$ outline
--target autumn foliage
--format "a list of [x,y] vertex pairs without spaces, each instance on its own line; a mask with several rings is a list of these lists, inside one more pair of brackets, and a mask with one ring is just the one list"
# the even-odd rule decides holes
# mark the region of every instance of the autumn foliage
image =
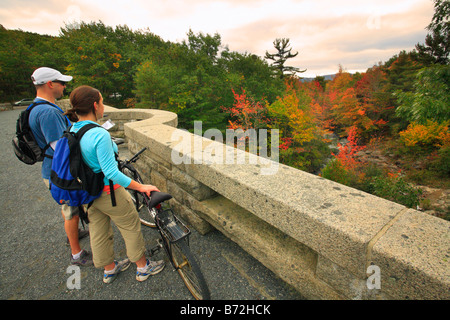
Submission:
[[88,84],[99,89],[108,104],[120,108],[153,108],[175,112],[178,116],[178,127],[192,131],[195,121],[201,121],[204,130],[215,128],[223,132],[227,129],[256,129],[279,130],[279,159],[281,163],[316,174],[326,173],[330,179],[380,195],[394,193],[396,187],[400,194],[406,193],[401,176],[397,172],[385,174],[386,179],[374,179],[380,174],[379,170],[361,162],[360,152],[375,139],[391,147],[388,153],[397,160],[406,158],[406,168],[417,168],[415,180],[421,183],[429,175],[436,181],[450,176],[450,117],[450,67],[448,59],[439,63],[422,53],[403,51],[361,73],[350,73],[340,66],[337,73],[330,79],[318,75],[313,81],[275,72],[269,62],[254,54],[231,51],[221,40],[220,35],[188,32],[187,39],[179,43],[166,41],[147,30],[133,31],[126,26],[109,27],[100,22],[65,25],[58,37],[43,36],[18,30],[7,30],[0,25],[0,37],[5,45],[0,48],[0,93],[4,100],[12,102],[36,94],[29,78],[35,67],[52,62],[49,66],[70,74],[75,78],[67,87],[67,92],[81,84]]
[[349,134],[347,139],[348,143],[344,145],[338,143],[338,147],[339,151],[336,156],[333,152],[333,156],[347,169],[352,170],[356,169],[357,165],[361,163],[356,157],[357,153],[365,149],[367,146],[359,146],[358,143],[356,134],[357,130],[356,126],[354,126],[349,129]]
[[266,101],[256,101],[252,98],[247,96],[247,95],[244,89],[241,94],[237,93],[233,88],[232,90],[234,98],[234,103],[232,107],[221,106],[225,112],[232,114],[232,119],[228,120],[228,128],[236,130],[237,129],[241,129],[245,131],[249,129],[258,129],[267,127],[266,108]]
[[431,151],[446,147],[450,147],[450,142],[449,121],[440,124],[429,119],[426,124],[421,124],[413,122],[409,125],[407,129],[399,133],[402,142],[403,142],[406,147],[417,152]]
[[[412,55],[401,54],[384,65],[376,65],[363,73],[351,74],[341,68],[332,80],[325,81],[319,77],[312,81],[302,81],[294,76],[284,80],[284,90],[273,102],[263,99],[256,101],[242,88],[240,95],[233,90],[234,104],[231,108],[222,107],[229,116],[228,128],[245,130],[263,128],[279,130],[280,136],[279,146],[280,162],[300,169],[319,174],[328,179],[413,207],[418,205],[421,193],[406,182],[404,171],[389,172],[386,168],[378,167],[362,160],[361,154],[372,141],[392,140],[399,152],[413,156],[417,154],[425,155],[430,162],[428,167],[447,175],[450,144],[449,121],[439,122],[429,120],[424,123],[406,122],[396,114],[398,102],[394,93],[399,90],[406,92],[414,90],[415,86],[411,84],[420,65]],[[334,150],[329,148],[333,135],[335,139],[343,139],[346,143],[339,142]],[[323,166],[327,158],[328,164]]]
[[228,123],[228,128],[235,129],[239,128],[244,130],[261,128],[278,129],[280,133],[280,160],[287,164],[304,170],[315,171],[320,167],[319,163],[325,158],[330,156],[330,149],[326,146],[330,142],[329,137],[334,134],[340,137],[348,137],[349,142],[348,146],[343,146],[338,155],[346,166],[350,166],[356,152],[364,148],[357,145],[356,141],[363,143],[375,134],[381,134],[388,122],[384,119],[389,112],[389,106],[379,104],[378,101],[385,76],[380,67],[375,67],[362,74],[352,75],[346,72],[341,68],[334,78],[326,83],[321,83],[317,81],[302,81],[294,77],[286,79],[284,85],[284,92],[272,102],[266,100],[254,101],[243,89],[240,95],[233,90],[235,103],[232,107],[222,107],[230,116]]

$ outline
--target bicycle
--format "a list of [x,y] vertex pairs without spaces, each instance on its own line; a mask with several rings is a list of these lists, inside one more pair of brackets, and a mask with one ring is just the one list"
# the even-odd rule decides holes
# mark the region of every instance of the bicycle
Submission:
[[[190,249],[189,238],[191,231],[175,214],[166,201],[172,198],[170,194],[162,192],[152,192],[150,197],[143,193],[131,189],[127,189],[131,196],[137,210],[139,214],[140,220],[143,225],[157,229],[161,237],[158,241],[157,245],[149,250],[150,255],[156,254],[163,248],[168,258],[175,270],[177,270],[186,286],[196,300],[206,300],[210,299],[210,292],[205,279],[197,261]],[[130,159],[123,160],[119,160],[119,168],[123,173],[139,183],[144,183],[139,173],[132,164],[137,161],[139,157],[147,148],[143,148]]]

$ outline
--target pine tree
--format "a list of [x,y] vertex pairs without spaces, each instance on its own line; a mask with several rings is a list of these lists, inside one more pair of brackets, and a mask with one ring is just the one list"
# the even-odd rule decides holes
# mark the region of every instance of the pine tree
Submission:
[[274,54],[270,54],[267,50],[264,57],[274,61],[273,65],[274,69],[279,73],[280,78],[284,78],[285,74],[286,73],[294,76],[296,72],[302,73],[306,71],[306,69],[301,71],[298,68],[290,66],[285,66],[285,63],[288,59],[296,57],[298,54],[298,52],[292,54],[292,48],[289,48],[289,38],[283,38],[277,39],[273,42],[275,48],[278,52]]
[[434,3],[435,12],[433,16],[432,21],[427,27],[430,32],[426,37],[424,45],[418,43],[416,47],[420,57],[426,64],[431,64],[436,63],[444,65],[449,64],[450,60],[449,58],[450,52],[450,22],[449,18],[450,14],[450,0],[434,0],[435,4]]

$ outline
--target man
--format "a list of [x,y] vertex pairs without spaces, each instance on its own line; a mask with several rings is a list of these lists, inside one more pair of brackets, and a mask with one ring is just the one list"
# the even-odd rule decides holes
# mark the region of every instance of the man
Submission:
[[[35,102],[43,100],[48,103],[38,105],[30,112],[29,123],[31,129],[40,147],[43,148],[50,143],[50,145],[45,154],[50,157],[45,157],[43,161],[41,174],[48,189],[49,183],[52,161],[51,156],[53,155],[56,143],[70,124],[70,121],[63,115],[63,111],[55,104],[56,100],[62,97],[67,82],[73,80],[72,76],[63,75],[58,71],[53,68],[42,67],[35,70],[31,77],[37,92]],[[92,256],[90,252],[81,249],[79,239],[87,235],[88,231],[79,231],[78,228],[79,221],[78,208],[74,207],[70,207],[64,204],[62,207],[62,214],[64,218],[64,226],[71,249],[71,263],[78,265],[92,265]]]

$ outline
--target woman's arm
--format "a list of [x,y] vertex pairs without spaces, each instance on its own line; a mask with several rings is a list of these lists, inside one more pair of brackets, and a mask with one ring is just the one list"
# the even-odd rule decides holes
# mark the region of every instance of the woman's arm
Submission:
[[152,191],[161,191],[155,186],[151,185],[147,185],[141,184],[133,180],[131,180],[131,182],[128,186],[128,188],[141,192],[146,193],[148,197]]
[[151,191],[160,191],[155,186],[149,185],[141,184],[133,180],[124,174],[118,169],[118,165],[116,160],[110,134],[106,131],[100,134],[97,145],[96,149],[97,153],[97,157],[99,161],[100,166],[106,178],[111,180],[115,183],[117,183],[124,187],[146,193],[149,197]]

